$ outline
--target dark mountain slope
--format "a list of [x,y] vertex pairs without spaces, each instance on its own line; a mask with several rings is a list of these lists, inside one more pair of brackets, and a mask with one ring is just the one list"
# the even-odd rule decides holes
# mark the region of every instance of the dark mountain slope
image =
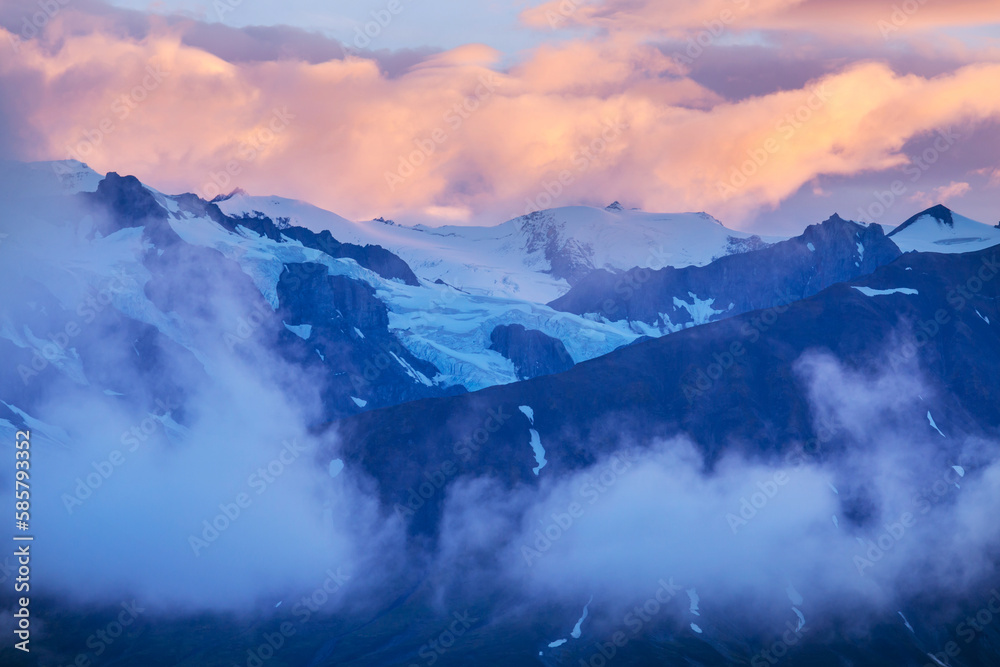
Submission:
[[550,303],[553,308],[578,314],[594,313],[613,321],[622,320],[639,321],[669,330],[717,320],[753,310],[783,305],[815,294],[831,285],[866,275],[897,258],[901,253],[877,225],[867,227],[834,216],[822,223],[807,227],[802,235],[760,250],[723,257],[704,267],[666,268],[654,271],[637,267],[621,275],[602,270],[592,272],[582,279],[565,295]]
[[[562,373],[451,398],[420,401],[352,417],[337,424],[350,457],[378,480],[384,504],[405,503],[418,486],[449,462],[458,474],[492,475],[510,485],[535,483],[527,420],[517,406],[529,405],[549,463],[543,474],[555,475],[590,464],[626,441],[647,444],[651,438],[687,434],[714,460],[726,447],[740,447],[755,454],[776,453],[816,437],[810,409],[793,365],[808,350],[827,350],[850,369],[903,368],[911,358],[919,362],[938,395],[933,410],[939,427],[953,433],[1000,427],[1000,410],[995,399],[1000,393],[1000,280],[996,280],[1000,252],[987,251],[962,255],[909,254],[853,285],[879,290],[905,288],[919,291],[870,296],[844,283],[786,307],[753,312],[622,349]],[[413,532],[434,534],[441,493],[423,503],[411,522]],[[912,419],[924,420],[928,405],[914,405]],[[913,336],[913,346],[897,333]]]

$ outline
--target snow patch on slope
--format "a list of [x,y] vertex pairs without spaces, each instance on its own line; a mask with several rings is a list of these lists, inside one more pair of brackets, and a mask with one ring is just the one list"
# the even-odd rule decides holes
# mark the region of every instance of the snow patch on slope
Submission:
[[529,429],[530,439],[530,444],[532,448],[537,466],[533,468],[533,472],[537,477],[539,474],[541,469],[544,468],[547,463],[545,456],[545,451],[541,443],[539,433],[534,429]]
[[576,623],[571,633],[571,637],[574,639],[579,639],[582,634],[582,625],[588,616],[589,614],[589,606],[593,601],[593,596],[590,596],[590,598],[584,607],[581,616]]
[[310,338],[312,330],[312,326],[308,324],[298,325],[290,325],[284,322],[281,322],[287,330],[304,340],[308,340]]
[[700,299],[692,292],[688,292],[688,296],[692,298],[692,303],[688,303],[677,297],[672,298],[675,308],[686,310],[694,321],[695,325],[705,324],[711,321],[714,316],[724,314],[726,310],[717,310],[712,307],[715,301],[715,298]]
[[534,413],[532,407],[525,405],[521,405],[523,406],[519,406],[519,410],[528,418],[530,424],[534,425]]
[[939,433],[943,437],[947,437],[943,433],[938,427],[930,411],[928,411],[926,416],[931,427]]
[[857,286],[853,286],[854,289],[869,297],[896,294],[913,295],[917,295],[919,294],[918,290],[907,288],[897,288],[885,290],[879,290],[866,287]]

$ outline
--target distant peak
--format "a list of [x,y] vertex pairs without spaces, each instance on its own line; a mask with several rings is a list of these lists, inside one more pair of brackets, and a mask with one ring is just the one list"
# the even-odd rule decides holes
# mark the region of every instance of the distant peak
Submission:
[[612,211],[623,211],[625,210],[621,203],[616,200],[611,204],[606,207],[605,210]]
[[228,200],[238,195],[244,196],[248,196],[248,194],[242,187],[237,187],[227,194],[221,194],[212,199],[210,203],[217,203]]
[[103,193],[112,192],[117,189],[118,190],[140,191],[142,188],[142,184],[135,176],[131,175],[121,176],[116,172],[112,171],[107,173],[105,177],[98,185],[98,192]]
[[834,213],[829,217],[820,223],[808,225],[798,237],[792,237],[800,242],[825,243],[832,239],[847,236],[854,238],[858,235],[863,233],[867,235],[873,234],[880,235],[881,228],[876,226],[875,231],[868,231],[869,228],[861,223],[841,217],[838,213]]
[[386,225],[393,226],[398,226],[394,220],[390,219],[386,219],[382,216],[375,218],[371,222],[378,222]]
[[714,223],[720,226],[725,227],[725,225],[719,220],[710,214],[706,212],[698,212],[694,214],[708,221]]
[[822,224],[831,223],[845,223],[850,221],[843,219],[839,214],[835,212]]
[[952,226],[954,225],[953,212],[944,205],[939,204],[925,210],[920,215],[928,215],[937,219],[940,223]]
[[122,176],[112,170],[98,183],[96,192],[88,195],[89,198],[106,206],[113,215],[117,228],[142,226],[147,219],[165,219],[167,215],[165,210],[159,205],[151,192],[133,175]]
[[46,161],[29,163],[34,166],[51,166],[54,171],[59,174],[68,173],[74,173],[83,170],[90,170],[89,165],[78,160],[70,158],[70,159],[51,161]]
[[950,227],[954,227],[954,222],[953,213],[950,209],[943,205],[937,204],[913,216],[894,229],[888,236],[892,236],[913,224],[924,217],[928,216],[936,220],[940,224],[946,225]]

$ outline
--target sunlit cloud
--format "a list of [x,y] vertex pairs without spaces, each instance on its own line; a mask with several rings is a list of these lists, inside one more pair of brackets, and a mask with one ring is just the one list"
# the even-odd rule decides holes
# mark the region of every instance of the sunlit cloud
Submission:
[[937,203],[945,203],[962,197],[972,190],[969,183],[963,182],[951,182],[950,184],[936,188],[929,193],[921,191],[917,192],[912,195],[911,200],[921,205],[929,207]]
[[[649,210],[707,210],[734,226],[746,225],[821,176],[847,176],[898,168],[913,160],[903,148],[916,138],[975,126],[1000,118],[999,63],[975,60],[968,51],[945,73],[901,73],[881,59],[843,60],[806,80],[732,100],[692,79],[690,64],[648,40],[637,24],[677,26],[681,43],[724,12],[743,12],[740,25],[789,30],[826,22],[832,3],[779,0],[755,4],[721,0],[713,3],[580,3],[566,20],[612,28],[538,46],[509,66],[497,50],[476,43],[441,52],[410,53],[404,65],[387,66],[386,55],[323,46],[321,40],[297,49],[281,46],[293,34],[232,31],[221,41],[240,45],[235,51],[191,37],[202,24],[148,16],[143,27],[126,32],[116,14],[68,7],[48,21],[41,38],[23,40],[14,30],[0,32],[1,41],[17,44],[16,57],[0,61],[0,87],[21,95],[0,118],[21,137],[40,137],[14,143],[20,159],[78,158],[100,171],[131,173],[167,192],[193,191],[208,198],[240,186],[255,194],[278,194],[305,199],[354,219],[388,216],[399,220],[491,224],[538,207],[537,202],[604,205],[615,199]],[[947,8],[923,4],[911,20],[925,26],[992,20],[996,4],[968,0]],[[950,176],[921,183],[928,197],[958,198]],[[546,4],[527,11],[522,19],[531,26],[545,23]],[[878,12],[859,4],[856,22],[876,21]]]

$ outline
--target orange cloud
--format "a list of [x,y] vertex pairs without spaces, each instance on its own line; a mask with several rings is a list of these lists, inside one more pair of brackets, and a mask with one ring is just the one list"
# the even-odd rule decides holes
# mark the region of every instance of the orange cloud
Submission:
[[915,202],[922,206],[927,207],[937,204],[944,204],[954,199],[963,197],[971,191],[971,187],[969,183],[963,182],[951,182],[950,184],[933,189],[930,193],[919,191],[910,197],[910,200]]
[[824,33],[839,30],[861,35],[888,37],[903,31],[1000,22],[1000,5],[992,0],[952,0],[946,3],[929,0],[901,0],[895,3],[874,3],[869,0],[676,0],[669,2],[657,0],[550,0],[523,11],[521,18],[526,25],[536,28],[563,28],[573,26],[598,26],[609,30],[675,36],[698,30],[717,27],[736,30],[801,30]]
[[659,2],[655,0],[606,0],[602,2],[587,0],[551,0],[525,10],[521,15],[522,22],[531,27],[556,29],[577,25],[593,25],[613,30],[625,30],[644,33],[677,34],[693,28],[702,29],[708,24],[717,22],[726,26],[737,23],[745,25],[755,19],[774,16],[791,7],[801,4],[804,0],[677,0],[670,2]]
[[[313,63],[292,59],[233,63],[183,42],[182,28],[156,19],[141,39],[96,26],[86,31],[69,8],[51,22],[48,42],[22,42],[18,57],[0,60],[0,84],[32,87],[23,121],[45,139],[22,157],[37,159],[76,157],[99,169],[131,173],[166,192],[192,191],[210,197],[239,185],[254,193],[299,197],[356,219],[385,215],[410,220],[425,218],[495,223],[539,204],[606,203],[616,198],[650,210],[707,210],[736,226],[763,208],[774,206],[820,175],[848,175],[903,165],[905,144],[924,133],[1000,117],[999,64],[970,65],[940,77],[899,76],[880,62],[854,64],[799,88],[731,102],[697,84],[657,49],[620,33],[540,47],[508,70],[498,70],[499,54],[484,46],[470,45],[428,57],[401,74],[387,75],[375,60],[359,55]],[[818,3],[773,2],[762,6],[788,7]],[[685,12],[701,11],[693,1],[679,5]]]

